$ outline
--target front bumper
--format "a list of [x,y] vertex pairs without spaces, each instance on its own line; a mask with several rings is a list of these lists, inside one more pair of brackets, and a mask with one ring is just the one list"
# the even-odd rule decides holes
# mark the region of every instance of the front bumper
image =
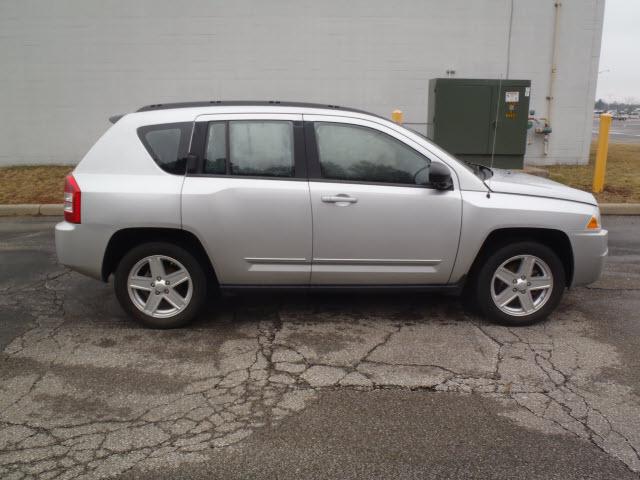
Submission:
[[572,245],[574,265],[574,272],[571,286],[577,286],[590,284],[598,280],[601,275],[604,265],[605,259],[608,253],[608,231],[603,229],[596,232],[575,232],[569,237]]
[[93,228],[89,226],[81,224],[75,224],[64,221],[59,223],[55,227],[55,240],[57,257],[60,263],[74,270],[97,279],[102,279],[101,273],[104,254],[109,237],[100,229]]

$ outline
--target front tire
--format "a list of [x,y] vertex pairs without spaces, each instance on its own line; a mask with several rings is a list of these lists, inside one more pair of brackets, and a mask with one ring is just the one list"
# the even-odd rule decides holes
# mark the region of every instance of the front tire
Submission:
[[521,326],[530,325],[544,320],[556,307],[560,301],[565,289],[565,272],[562,263],[553,250],[546,246],[537,242],[523,241],[501,247],[487,258],[477,275],[475,293],[478,307],[487,318],[497,323],[509,326]]
[[191,322],[201,310],[206,298],[207,285],[205,273],[195,257],[185,249],[175,244],[162,242],[140,244],[127,253],[119,263],[115,273],[115,293],[123,309],[137,321],[150,328],[163,329],[182,327]]

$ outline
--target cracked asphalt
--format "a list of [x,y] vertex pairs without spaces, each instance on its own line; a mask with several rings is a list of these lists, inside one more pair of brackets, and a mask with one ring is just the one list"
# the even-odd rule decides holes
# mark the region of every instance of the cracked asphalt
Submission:
[[610,255],[603,278],[591,287],[569,290],[556,313],[542,325],[513,329],[492,325],[465,312],[456,298],[419,295],[267,295],[225,298],[212,302],[206,314],[190,328],[171,331],[144,330],[128,319],[117,305],[111,286],[73,273],[56,264],[51,219],[2,219],[0,228],[0,478],[86,479],[107,478],[171,479],[180,478],[319,478],[597,478],[639,478],[640,462],[640,217],[603,217],[610,232]]

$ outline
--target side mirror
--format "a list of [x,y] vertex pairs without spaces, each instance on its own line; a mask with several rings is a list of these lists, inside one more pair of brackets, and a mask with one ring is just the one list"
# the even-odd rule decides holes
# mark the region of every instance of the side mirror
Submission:
[[186,173],[188,174],[193,173],[197,173],[198,169],[198,156],[194,154],[190,153],[186,156]]
[[441,163],[431,163],[429,171],[429,184],[433,186],[436,190],[449,190],[453,188],[453,182],[451,177],[451,173],[448,167]]

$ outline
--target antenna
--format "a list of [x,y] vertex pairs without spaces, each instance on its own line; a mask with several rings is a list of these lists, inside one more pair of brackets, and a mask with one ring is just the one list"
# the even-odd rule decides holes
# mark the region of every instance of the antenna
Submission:
[[[501,86],[502,84],[502,73],[499,78],[497,99],[496,108],[496,115],[494,121],[494,130],[493,135],[491,155],[491,159],[489,168],[493,169],[495,153],[496,139],[497,135],[498,121],[500,113],[500,109],[502,94]],[[489,185],[493,175],[489,179]],[[489,193],[486,195],[489,196]]]

